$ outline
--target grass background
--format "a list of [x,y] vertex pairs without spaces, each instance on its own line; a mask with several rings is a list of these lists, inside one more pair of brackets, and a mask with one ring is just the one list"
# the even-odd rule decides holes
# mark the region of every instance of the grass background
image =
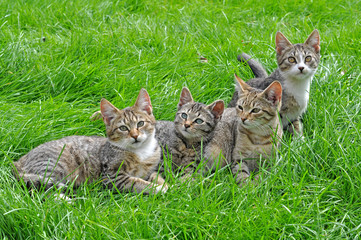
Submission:
[[[263,238],[300,239],[359,239],[361,224],[361,168],[359,163],[361,158],[360,68],[361,30],[360,22],[361,6],[360,1],[262,1],[258,0],[232,1],[136,1],[83,0],[67,1],[51,0],[15,1],[5,0],[0,2],[0,203],[0,237],[6,239],[203,239],[259,239]],[[70,135],[105,135],[104,127],[101,121],[90,123],[89,118],[93,112],[99,109],[99,101],[103,96],[120,108],[133,104],[141,87],[146,88],[151,96],[155,117],[164,120],[173,120],[181,87],[188,86],[195,100],[208,103],[218,99],[229,101],[234,91],[232,74],[236,73],[244,79],[252,78],[251,71],[238,63],[235,56],[242,52],[249,53],[260,61],[270,73],[277,67],[274,49],[274,38],[276,31],[282,31],[292,43],[303,42],[315,27],[320,31],[322,59],[312,84],[308,110],[304,117],[305,141],[292,141],[286,137],[278,159],[269,173],[261,172],[263,182],[257,186],[250,185],[239,190],[230,173],[224,170],[206,178],[197,178],[196,183],[183,183],[167,175],[171,188],[164,196],[141,196],[133,194],[115,194],[100,188],[98,183],[86,185],[78,190],[76,203],[68,204],[50,197],[44,201],[44,193],[28,194],[11,176],[11,163],[41,143]],[[199,53],[208,59],[208,63],[198,63]]]

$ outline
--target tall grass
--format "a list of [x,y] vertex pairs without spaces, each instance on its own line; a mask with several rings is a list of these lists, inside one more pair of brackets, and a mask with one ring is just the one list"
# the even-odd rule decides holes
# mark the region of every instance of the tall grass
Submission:
[[[47,0],[15,1],[0,1],[0,214],[0,237],[6,239],[152,239],[156,238],[203,239],[319,238],[330,239],[359,238],[361,223],[361,146],[360,54],[361,44],[360,17],[361,5],[359,1],[220,1],[117,1],[99,0],[51,1]],[[103,123],[88,121],[91,114],[99,109],[99,101],[103,96],[120,108],[133,104],[140,88],[145,87],[150,94],[156,119],[173,120],[181,87],[188,86],[196,101],[209,103],[217,99],[230,100],[234,89],[232,75],[236,73],[246,80],[252,77],[250,70],[237,63],[236,56],[242,52],[249,53],[260,61],[270,73],[277,67],[274,49],[274,38],[276,31],[282,31],[292,43],[303,42],[315,27],[320,31],[322,60],[312,84],[308,112],[304,115],[305,135],[304,141],[293,141],[286,136],[278,158],[274,160],[272,169],[261,171],[261,184],[238,188],[231,174],[225,169],[204,178],[198,177],[192,182],[182,182],[168,175],[166,180],[173,186],[163,196],[142,196],[134,194],[117,194],[101,188],[99,183],[85,185],[77,190],[75,203],[69,204],[44,193],[27,193],[11,174],[12,162],[41,143],[70,135],[106,135]],[[198,63],[199,54],[207,58],[209,63]]]

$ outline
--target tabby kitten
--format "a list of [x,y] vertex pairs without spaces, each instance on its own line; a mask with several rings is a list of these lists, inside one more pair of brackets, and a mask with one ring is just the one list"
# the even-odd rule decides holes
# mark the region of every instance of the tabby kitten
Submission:
[[189,176],[197,167],[203,154],[202,152],[205,145],[210,141],[213,136],[213,131],[221,117],[224,110],[224,103],[222,100],[218,100],[209,105],[206,105],[202,103],[194,102],[191,94],[187,87],[183,87],[178,105],[178,110],[174,122],[166,121],[157,121],[156,126],[156,138],[164,150],[164,155],[170,154],[172,161],[172,170],[176,172],[184,169],[185,176]]
[[39,188],[44,185],[45,190],[55,185],[59,187],[66,187],[68,183],[73,183],[74,188],[87,181],[92,182],[97,180],[102,176],[104,186],[112,189],[113,187],[126,192],[131,191],[147,193],[153,192],[164,192],[168,189],[163,180],[157,173],[157,169],[160,159],[160,148],[155,137],[155,119],[152,113],[152,108],[149,96],[145,89],[141,89],[134,106],[119,110],[105,99],[101,99],[101,112],[106,128],[107,138],[95,136],[71,136],[45,143],[32,150],[14,163],[16,170],[16,175],[18,179],[22,178],[29,187],[33,186]]
[[251,174],[252,171],[257,172],[259,169],[259,160],[264,161],[275,155],[278,144],[278,140],[282,138],[282,126],[278,114],[281,108],[282,88],[280,83],[276,81],[272,83],[263,91],[249,86],[235,75],[236,79],[240,86],[239,93],[239,97],[236,108],[227,108],[224,113],[221,121],[217,126],[214,132],[215,136],[206,147],[205,152],[205,158],[208,159],[207,165],[209,169],[214,169],[216,164],[220,164],[221,168],[227,164],[231,163],[232,172],[236,177],[236,181],[241,185]]
[[[320,59],[320,38],[318,30],[314,30],[303,44],[292,44],[281,32],[277,32],[276,37],[276,48],[278,67],[269,77],[260,64],[254,60],[250,60],[250,56],[244,53],[237,58],[242,62],[247,62],[254,73],[256,77],[246,83],[252,87],[262,89],[266,89],[272,82],[276,80],[280,82],[283,88],[282,107],[280,112],[283,128],[294,134],[302,135],[302,124],[300,119],[302,115],[306,110],[309,98],[310,86],[313,77],[317,69]],[[236,81],[236,90],[228,107],[235,107],[238,99],[238,91],[239,87]]]

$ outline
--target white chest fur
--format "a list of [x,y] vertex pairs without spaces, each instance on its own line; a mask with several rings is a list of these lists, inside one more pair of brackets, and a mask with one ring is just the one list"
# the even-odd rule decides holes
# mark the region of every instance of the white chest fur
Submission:
[[155,138],[154,134],[148,138],[139,148],[131,150],[134,153],[138,156],[141,161],[143,161],[147,159],[153,155],[158,144],[157,140]]

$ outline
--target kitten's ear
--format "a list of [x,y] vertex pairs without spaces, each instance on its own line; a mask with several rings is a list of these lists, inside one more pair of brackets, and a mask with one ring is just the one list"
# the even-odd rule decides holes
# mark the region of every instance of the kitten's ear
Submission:
[[101,101],[100,107],[101,109],[101,113],[103,117],[103,120],[106,125],[110,125],[110,122],[116,117],[117,113],[119,110],[108,101],[104,98]]
[[188,88],[184,87],[183,87],[180,98],[178,105],[178,110],[184,105],[188,103],[194,103],[192,96]]
[[313,49],[314,47],[315,52],[318,53],[320,52],[320,37],[319,33],[317,29],[315,29],[310,35],[305,42],[305,44],[311,46]]
[[270,101],[271,101],[274,106],[276,106],[281,102],[282,98],[282,87],[279,81],[274,81],[264,90],[262,94]]
[[237,91],[241,93],[245,92],[245,90],[249,90],[252,88],[247,84],[239,77],[235,74],[234,73],[235,78],[235,82],[236,90]]
[[275,43],[276,41],[276,48],[277,54],[281,54],[284,49],[290,46],[292,46],[292,44],[282,33],[278,31],[276,34]]
[[214,102],[206,107],[208,109],[209,109],[216,119],[220,119],[224,111],[224,101],[222,100],[218,100]]
[[148,93],[143,87],[140,91],[136,101],[134,105],[136,107],[140,110],[143,111],[147,112],[150,116],[152,113],[152,107],[150,98]]

